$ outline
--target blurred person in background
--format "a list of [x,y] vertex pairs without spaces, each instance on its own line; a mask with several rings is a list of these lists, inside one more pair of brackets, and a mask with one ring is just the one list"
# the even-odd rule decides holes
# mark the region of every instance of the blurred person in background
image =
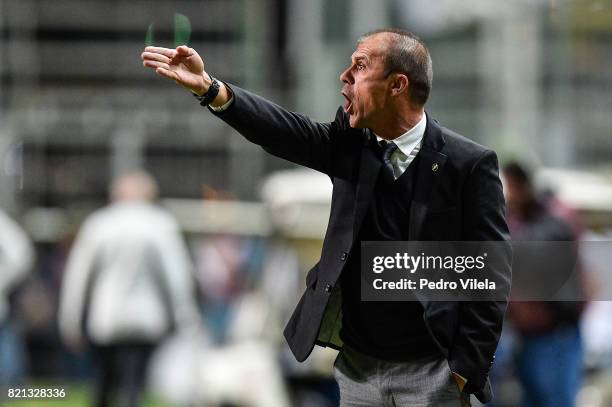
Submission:
[[195,287],[191,261],[178,224],[170,214],[153,203],[158,194],[156,182],[151,176],[143,172],[130,172],[115,179],[111,187],[112,204],[90,215],[83,224],[68,259],[61,292],[59,315],[59,327],[62,338],[69,347],[75,350],[81,349],[86,342],[91,345],[100,368],[99,382],[96,391],[95,406],[110,406],[113,393],[117,392],[118,406],[137,407],[146,376],[148,362],[155,347],[170,333],[177,328],[198,326],[199,319],[195,298]]
[[24,280],[27,275],[31,270],[34,258],[34,251],[30,241],[26,234],[18,224],[2,211],[0,211],[0,385],[10,385],[19,383],[24,379],[26,372],[27,359],[25,345],[11,315],[11,308],[9,302],[9,298],[20,282]]
[[[575,405],[575,399],[581,384],[583,370],[581,337],[579,327],[580,317],[584,308],[584,301],[511,301],[508,308],[508,318],[518,336],[516,355],[516,372],[523,389],[523,407],[567,407]],[[577,241],[576,228],[568,219],[562,218],[555,202],[550,196],[539,198],[532,183],[531,173],[519,162],[511,162],[503,167],[504,184],[508,210],[508,222],[513,240],[520,241]],[[575,289],[582,290],[582,286]]]
[[502,244],[504,253],[500,265],[489,270],[497,279],[504,300],[454,303],[437,301],[363,302],[360,296],[360,241],[426,240],[509,241],[504,215],[504,204],[496,153],[443,127],[423,111],[432,85],[433,72],[428,49],[416,36],[404,30],[385,29],[368,33],[359,40],[348,67],[340,76],[346,104],[338,110],[332,123],[318,123],[305,116],[292,112],[238,87],[217,81],[204,70],[204,61],[194,49],[182,45],[176,48],[146,47],[141,57],[145,66],[185,87],[197,96],[200,103],[243,135],[272,154],[328,174],[333,184],[331,213],[320,262],[307,274],[307,288],[283,332],[297,361],[305,361],[316,344],[341,350],[333,369],[340,388],[341,405],[410,405],[469,406],[471,393],[484,403],[492,399],[488,376],[501,330],[510,280],[509,245]]

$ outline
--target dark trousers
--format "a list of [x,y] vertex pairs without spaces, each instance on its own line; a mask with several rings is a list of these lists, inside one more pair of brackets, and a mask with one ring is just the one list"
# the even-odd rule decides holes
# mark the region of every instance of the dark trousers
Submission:
[[135,407],[139,406],[140,395],[144,387],[148,364],[155,346],[150,343],[124,343],[118,344],[101,346],[95,344],[94,351],[99,370],[97,386],[95,390],[95,407],[108,407],[112,405],[123,407]]

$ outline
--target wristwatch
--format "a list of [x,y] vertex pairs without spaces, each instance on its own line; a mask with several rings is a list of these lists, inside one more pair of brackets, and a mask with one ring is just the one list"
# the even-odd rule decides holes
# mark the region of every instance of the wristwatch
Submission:
[[220,85],[218,81],[213,77],[209,73],[209,77],[211,81],[211,84],[209,88],[206,93],[200,96],[194,93],[194,95],[200,102],[200,106],[206,106],[210,104],[216,98],[218,94],[220,89]]

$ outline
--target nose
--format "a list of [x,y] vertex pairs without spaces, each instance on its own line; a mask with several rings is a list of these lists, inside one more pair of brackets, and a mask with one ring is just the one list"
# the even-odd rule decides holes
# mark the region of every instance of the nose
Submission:
[[341,82],[345,83],[346,84],[350,84],[353,82],[353,78],[351,74],[351,67],[349,66],[346,70],[341,73],[339,78]]

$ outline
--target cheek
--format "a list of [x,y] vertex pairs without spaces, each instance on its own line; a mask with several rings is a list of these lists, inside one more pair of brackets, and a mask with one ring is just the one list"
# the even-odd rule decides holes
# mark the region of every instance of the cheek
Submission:
[[371,101],[372,105],[378,108],[382,108],[386,105],[387,101],[387,97],[384,89],[376,88],[378,89],[372,89],[371,94]]
[[370,110],[373,106],[371,93],[371,89],[363,88],[359,90],[359,91],[356,95],[357,104],[361,110]]
[[359,90],[359,97],[360,105],[364,110],[371,111],[372,109],[381,108],[384,104],[384,99],[380,89],[376,86],[370,84],[370,86],[362,86]]

